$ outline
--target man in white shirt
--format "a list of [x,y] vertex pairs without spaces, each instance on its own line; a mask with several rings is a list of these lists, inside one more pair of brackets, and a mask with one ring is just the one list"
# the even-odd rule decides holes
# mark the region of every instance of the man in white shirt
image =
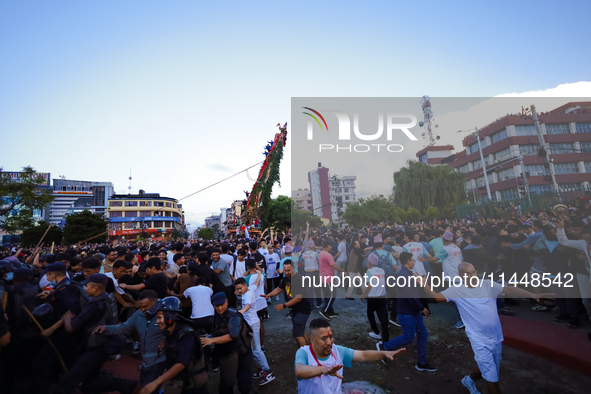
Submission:
[[[459,274],[459,267],[463,260],[462,250],[453,242],[453,235],[448,229],[442,236],[444,246],[439,251],[436,257],[442,261],[442,267],[444,278],[450,278],[450,280],[444,280],[450,285]],[[465,327],[458,310],[457,317],[457,321],[455,325],[456,330]]]
[[466,375],[461,381],[464,386],[469,389],[471,394],[479,393],[474,382],[482,378],[487,381],[488,392],[495,394],[501,393],[498,382],[503,340],[502,329],[498,315],[496,303],[496,299],[499,295],[503,294],[509,297],[520,298],[553,298],[556,294],[535,294],[513,286],[505,286],[489,280],[479,279],[473,265],[469,263],[461,263],[459,267],[459,275],[463,280],[459,286],[453,285],[446,290],[440,293],[433,292],[427,282],[423,280],[423,285],[427,294],[432,298],[438,301],[454,301],[458,308],[462,319],[466,327],[466,333],[470,341],[474,354],[476,365],[470,375]]
[[[269,244],[268,247],[268,253],[264,257],[266,261],[267,273],[266,287],[268,291],[275,289],[279,285],[280,281],[280,276],[279,272],[281,260],[279,256],[275,251],[273,245]],[[279,301],[279,296],[276,296],[276,300]],[[269,305],[271,300],[268,300]]]
[[188,287],[183,294],[185,297],[190,299],[192,303],[192,308],[191,319],[193,322],[193,327],[197,330],[203,329],[205,331],[209,334],[211,333],[213,318],[215,311],[211,302],[211,298],[213,294],[213,291],[210,287],[206,285],[206,279],[202,277],[198,277],[196,281],[196,286]]

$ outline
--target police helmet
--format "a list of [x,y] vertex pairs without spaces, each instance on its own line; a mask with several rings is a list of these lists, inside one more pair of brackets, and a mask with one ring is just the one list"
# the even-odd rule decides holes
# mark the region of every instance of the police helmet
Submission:
[[54,311],[52,305],[48,303],[44,303],[33,310],[32,313],[35,318],[44,329],[48,327],[54,314]]
[[176,297],[174,297],[170,296],[172,297],[167,297],[159,301],[158,311],[183,312],[182,311],[181,301]]
[[10,272],[13,272],[15,268],[14,269],[13,263],[12,265],[10,261],[3,260],[0,260],[0,275],[3,275]]

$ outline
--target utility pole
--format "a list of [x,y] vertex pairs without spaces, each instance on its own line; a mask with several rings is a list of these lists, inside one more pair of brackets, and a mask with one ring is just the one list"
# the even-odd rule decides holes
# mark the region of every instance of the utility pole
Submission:
[[553,163],[550,159],[549,153],[549,149],[546,149],[545,144],[540,125],[536,110],[534,105],[531,105],[531,111],[534,122],[538,136],[540,145],[544,152],[546,161],[549,165],[550,173],[555,190],[560,200],[560,191],[556,180]]
[[526,190],[526,193],[530,207],[530,210],[532,205],[530,192],[527,175],[526,173],[522,155],[517,156],[519,159],[522,172],[522,177],[524,181]]
[[489,201],[492,201],[491,193],[487,175],[486,166],[483,155],[480,138],[479,137],[479,132],[478,128],[475,128],[475,132],[474,134],[477,140],[483,170],[487,193]]

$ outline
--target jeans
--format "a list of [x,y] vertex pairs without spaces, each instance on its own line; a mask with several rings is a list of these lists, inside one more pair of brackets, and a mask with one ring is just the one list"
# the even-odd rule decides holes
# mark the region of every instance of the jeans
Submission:
[[417,340],[417,359],[419,364],[426,364],[426,347],[428,334],[423,322],[423,318],[420,313],[416,315],[398,315],[398,321],[402,328],[403,334],[384,343],[383,345],[386,350],[390,351],[413,343],[415,339],[415,333]]
[[252,334],[253,336],[251,344],[253,356],[260,368],[265,371],[270,369],[266,358],[264,353],[261,349],[260,338],[260,321],[257,321],[255,324],[251,325],[253,332]]
[[[165,367],[165,362],[163,361],[153,365],[145,367],[142,365],[140,372],[140,378],[139,383],[141,388],[152,382],[162,375],[164,371]],[[152,394],[160,392],[158,388],[152,392]]]
[[389,342],[388,313],[386,303],[387,303],[385,298],[367,298],[367,315],[372,331],[376,334],[380,334],[380,331],[377,326],[375,317],[374,312],[376,312],[379,320],[381,324],[381,332],[383,342]]

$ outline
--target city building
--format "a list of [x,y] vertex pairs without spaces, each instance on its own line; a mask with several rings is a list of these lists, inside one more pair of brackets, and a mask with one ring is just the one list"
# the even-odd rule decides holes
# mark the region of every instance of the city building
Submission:
[[452,155],[454,148],[452,145],[447,145],[443,146],[428,146],[417,153],[416,156],[420,162],[427,164],[434,165],[440,165],[442,160]]
[[305,211],[312,212],[312,201],[310,191],[308,188],[304,189],[292,190],[291,195],[292,200],[294,200],[296,208],[300,209]]
[[339,217],[339,209],[344,213],[348,204],[355,203],[355,186],[356,176],[346,176],[340,177],[336,174],[330,175],[328,168],[322,167],[321,163],[318,163],[318,168],[308,173],[308,178],[310,185],[310,191],[313,215],[323,217],[337,223],[344,223]]
[[[539,137],[531,115],[526,117],[516,114],[503,117],[482,129],[479,133],[492,199],[498,201],[519,198],[519,189],[523,181],[523,173],[526,175],[530,193],[539,193],[554,190],[548,164],[540,151]],[[554,166],[557,183],[561,191],[565,191],[584,188],[588,191],[591,180],[591,102],[570,102],[562,106],[539,115],[542,136],[549,149],[550,159]],[[440,161],[467,175],[466,189],[470,192],[470,200],[478,201],[488,199],[478,144],[476,137],[472,134],[463,140],[464,150]],[[519,156],[522,156],[524,168],[520,164]]]
[[212,215],[210,216],[205,218],[205,227],[211,228],[214,224],[217,224],[221,226],[221,215]]
[[184,215],[182,210],[182,206],[176,199],[167,197],[161,197],[159,193],[146,193],[141,189],[138,194],[116,195],[111,196],[108,206],[109,230],[109,235],[114,237],[119,236],[134,236],[138,235],[146,237],[157,237],[170,235],[174,229],[181,231],[184,230]]
[[58,226],[63,226],[67,215],[80,212],[86,210],[106,216],[108,207],[108,201],[114,193],[114,185],[109,182],[100,182],[82,181],[62,179],[53,179],[53,186],[50,188],[55,199],[50,203],[48,223]]

